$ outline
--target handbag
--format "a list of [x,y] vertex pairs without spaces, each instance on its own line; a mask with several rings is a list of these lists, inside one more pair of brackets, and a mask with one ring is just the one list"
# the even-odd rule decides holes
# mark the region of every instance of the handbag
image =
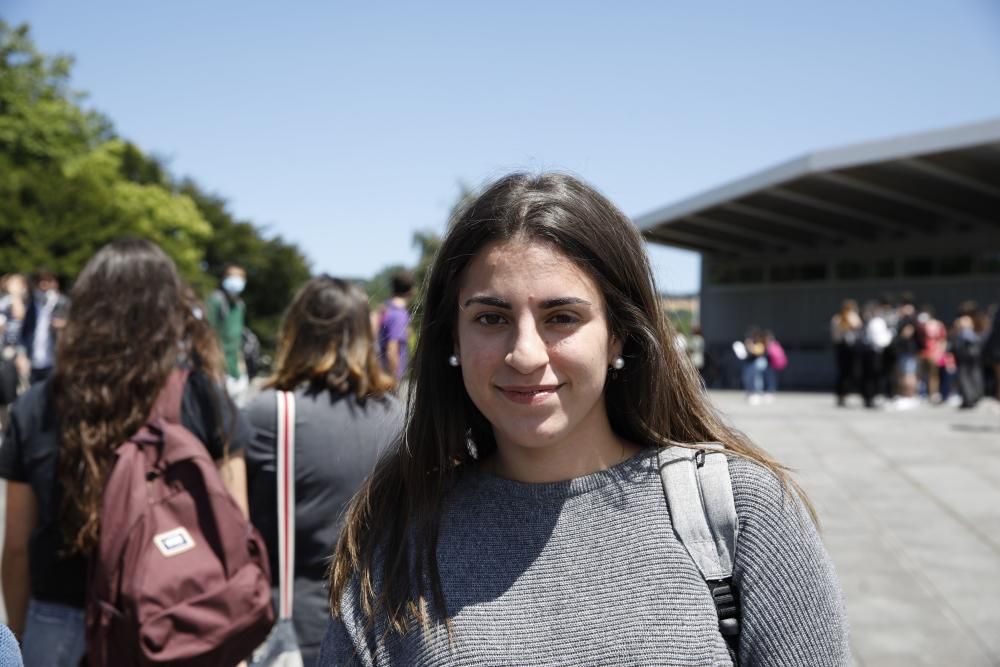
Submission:
[[276,450],[277,464],[278,558],[279,585],[278,598],[278,619],[264,643],[255,651],[249,663],[250,667],[303,667],[303,662],[292,619],[294,582],[295,533],[295,401],[293,392],[277,391],[277,446]]

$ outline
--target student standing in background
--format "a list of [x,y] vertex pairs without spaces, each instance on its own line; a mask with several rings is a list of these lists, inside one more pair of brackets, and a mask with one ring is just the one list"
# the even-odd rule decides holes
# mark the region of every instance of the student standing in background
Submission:
[[835,390],[838,406],[843,407],[848,393],[857,384],[858,370],[858,351],[863,335],[863,322],[858,312],[857,302],[851,299],[847,299],[842,302],[841,310],[832,317],[830,327],[836,362],[836,379]]
[[189,370],[181,406],[181,423],[202,442],[218,466],[224,484],[245,512],[247,507],[244,449],[250,430],[221,390],[221,360],[213,334],[194,314],[194,306],[172,260],[155,243],[121,239],[105,246],[89,260],[73,286],[74,301],[58,346],[53,376],[34,385],[13,404],[0,451],[0,478],[7,479],[6,528],[2,559],[2,582],[8,621],[21,640],[27,667],[77,667],[85,650],[84,625],[89,560],[99,541],[102,491],[115,461],[115,449],[141,427],[170,375],[179,367]]
[[241,297],[246,285],[246,270],[237,264],[229,264],[225,269],[220,289],[213,292],[206,301],[208,322],[215,331],[222,349],[224,358],[227,391],[237,405],[241,405],[250,385],[242,350],[242,337],[245,324],[245,304]]
[[47,378],[52,372],[55,361],[56,342],[59,332],[65,327],[69,303],[68,298],[59,292],[59,281],[54,273],[46,269],[40,269],[35,273],[34,286],[31,302],[28,307],[21,330],[21,343],[30,364],[30,383],[34,384]]
[[0,286],[0,424],[6,425],[7,406],[14,401],[22,387],[26,384],[28,372],[27,359],[20,347],[21,341],[21,331],[27,311],[27,303],[28,289],[26,279],[20,274],[11,274],[4,277]]
[[323,275],[312,279],[301,288],[286,312],[281,329],[275,370],[265,389],[250,402],[245,411],[256,433],[247,451],[248,482],[251,517],[267,543],[274,587],[279,578],[277,480],[277,391],[294,393],[294,473],[295,477],[294,538],[294,604],[292,619],[306,667],[314,662],[327,625],[329,608],[326,574],[340,528],[340,518],[348,502],[374,468],[379,455],[398,434],[402,425],[402,408],[390,391],[396,383],[378,366],[369,322],[368,299],[362,290],[348,281]]
[[408,309],[414,288],[414,277],[409,271],[401,271],[392,276],[393,296],[384,304],[379,317],[378,337],[380,360],[385,370],[398,382],[402,380],[408,367],[409,355],[410,314]]

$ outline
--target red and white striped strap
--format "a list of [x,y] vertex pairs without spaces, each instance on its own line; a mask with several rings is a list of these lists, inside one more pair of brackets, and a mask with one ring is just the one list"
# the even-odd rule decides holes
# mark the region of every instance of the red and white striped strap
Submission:
[[295,549],[295,402],[293,392],[277,391],[276,395],[277,401],[277,487],[279,578],[279,619],[287,619],[292,618],[294,575]]

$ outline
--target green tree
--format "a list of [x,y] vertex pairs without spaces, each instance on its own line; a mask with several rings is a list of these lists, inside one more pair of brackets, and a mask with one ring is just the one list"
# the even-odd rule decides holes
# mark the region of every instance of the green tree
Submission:
[[244,296],[247,307],[247,324],[260,338],[265,348],[274,349],[281,317],[299,287],[310,278],[311,272],[308,262],[295,245],[287,242],[280,236],[267,238],[262,230],[251,222],[237,220],[228,209],[227,202],[221,197],[203,192],[192,180],[185,180],[179,191],[189,197],[212,228],[214,234],[205,242],[203,267],[210,288],[204,294],[218,286],[227,264],[236,263],[247,270],[247,286]]
[[[212,237],[213,231],[210,225],[202,216],[191,198],[183,194],[173,192],[161,183],[132,181],[125,178],[125,156],[136,162],[145,157],[137,148],[118,139],[107,141],[80,157],[67,161],[63,168],[64,175],[82,192],[98,193],[102,198],[100,214],[103,223],[99,229],[80,228],[79,249],[72,253],[80,266],[101,245],[114,238],[125,236],[145,238],[157,243],[175,260],[182,275],[196,286],[203,281],[202,268],[203,246]],[[71,219],[75,213],[71,211],[66,217]],[[48,226],[58,230],[51,222]]]
[[111,135],[111,123],[99,113],[82,109],[83,94],[70,89],[69,78],[73,60],[67,56],[48,57],[37,51],[31,39],[27,25],[12,28],[0,19],[0,159],[5,167],[32,165],[59,165],[63,160],[77,156],[91,149]]
[[273,342],[280,317],[298,287],[310,277],[308,262],[297,247],[247,221],[235,220],[221,197],[208,194],[191,180],[176,181],[161,161],[144,153],[139,147],[116,136],[111,122],[102,114],[83,108],[84,95],[70,88],[71,57],[49,57],[36,50],[26,25],[13,28],[0,20],[0,273],[11,271],[27,272],[44,264],[69,283],[99,246],[117,237],[132,236],[154,240],[175,260],[182,275],[204,296],[217,285],[225,263],[237,262],[248,270],[248,323],[266,345]]
[[[103,115],[81,108],[82,94],[70,90],[69,79],[72,62],[68,57],[46,57],[35,49],[26,25],[13,29],[0,21],[0,268],[26,272],[44,264],[66,279],[73,278],[96,249],[113,238],[128,235],[153,239],[174,257],[185,277],[196,282],[201,274],[201,245],[212,233],[191,200],[164,187],[162,173],[150,169],[151,161],[136,147],[114,137],[110,123]],[[143,181],[130,179],[127,170],[141,164],[146,168]]]

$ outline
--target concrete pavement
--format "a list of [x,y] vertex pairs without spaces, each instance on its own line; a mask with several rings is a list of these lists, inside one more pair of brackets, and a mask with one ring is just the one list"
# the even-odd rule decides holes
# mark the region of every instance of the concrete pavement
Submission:
[[835,562],[846,594],[856,661],[862,666],[925,665],[1000,665],[1000,451],[1000,404],[990,399],[970,412],[944,406],[924,406],[908,411],[868,411],[856,404],[837,409],[832,396],[816,394],[780,394],[773,405],[749,406],[738,392],[713,392],[713,400],[735,425],[793,470],[818,510],[825,542]]

